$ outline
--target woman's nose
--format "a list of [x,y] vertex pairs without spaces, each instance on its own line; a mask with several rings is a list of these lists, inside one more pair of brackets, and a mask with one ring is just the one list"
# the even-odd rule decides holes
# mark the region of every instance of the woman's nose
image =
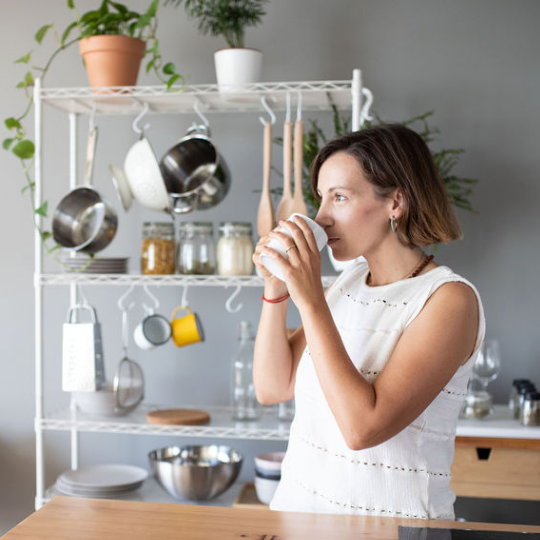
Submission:
[[317,224],[324,228],[328,227],[331,223],[331,218],[325,210],[323,206],[321,205],[314,220]]

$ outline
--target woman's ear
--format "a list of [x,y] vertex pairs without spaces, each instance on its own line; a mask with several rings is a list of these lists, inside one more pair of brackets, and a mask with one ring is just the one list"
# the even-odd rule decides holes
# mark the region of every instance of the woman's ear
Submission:
[[401,217],[404,211],[406,203],[401,188],[396,188],[391,196],[390,200],[391,204],[391,212],[395,220]]

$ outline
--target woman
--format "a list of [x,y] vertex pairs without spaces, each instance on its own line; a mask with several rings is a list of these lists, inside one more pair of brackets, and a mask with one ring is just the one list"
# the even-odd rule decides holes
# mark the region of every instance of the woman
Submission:
[[[351,263],[325,294],[321,284],[321,258],[311,231],[302,219],[278,223],[290,232],[292,239],[276,229],[258,243],[253,259],[265,280],[262,311],[255,346],[254,379],[258,400],[265,405],[296,398],[296,412],[282,469],[282,478],[270,508],[289,511],[343,513],[452,520],[455,496],[449,487],[456,424],[471,369],[485,332],[483,309],[477,290],[464,279],[424,254],[422,247],[458,239],[462,235],[428,147],[418,134],[402,125],[383,125],[342,136],[324,145],[313,163],[312,186],[321,204],[315,221],[325,229],[334,258],[343,262],[363,257],[366,261]],[[285,326],[288,296],[298,308],[303,325],[289,337]],[[283,271],[285,282],[271,275],[259,261],[262,253],[274,259]],[[272,238],[287,246],[288,261],[266,246]]]

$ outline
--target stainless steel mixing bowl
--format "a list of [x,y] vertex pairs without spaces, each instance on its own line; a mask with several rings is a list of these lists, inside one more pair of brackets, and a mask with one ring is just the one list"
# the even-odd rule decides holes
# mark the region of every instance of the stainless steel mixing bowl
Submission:
[[238,476],[243,462],[243,455],[229,446],[207,445],[200,446],[172,446],[152,451],[148,455],[151,468],[160,485],[172,496],[178,499],[188,499],[198,501],[208,500],[216,497],[226,491],[234,482]]

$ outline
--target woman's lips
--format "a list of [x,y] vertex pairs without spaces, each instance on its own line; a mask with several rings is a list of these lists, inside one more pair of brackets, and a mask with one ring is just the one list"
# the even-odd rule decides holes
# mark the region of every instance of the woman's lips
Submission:
[[331,246],[336,243],[339,239],[340,238],[329,238],[327,243],[330,247]]

